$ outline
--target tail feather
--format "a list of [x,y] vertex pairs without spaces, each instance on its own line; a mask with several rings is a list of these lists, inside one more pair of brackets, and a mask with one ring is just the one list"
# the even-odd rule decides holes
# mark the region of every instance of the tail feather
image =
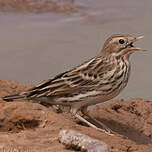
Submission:
[[10,102],[16,99],[20,99],[25,98],[25,95],[17,94],[13,94],[15,95],[11,95],[2,97],[2,99],[8,102]]

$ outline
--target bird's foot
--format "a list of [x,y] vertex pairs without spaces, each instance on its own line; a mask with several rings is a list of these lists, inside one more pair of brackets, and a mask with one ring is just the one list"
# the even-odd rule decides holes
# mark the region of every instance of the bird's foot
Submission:
[[[118,134],[118,133],[113,131],[109,128],[99,121],[95,119],[94,119],[90,116],[88,115],[89,118],[94,122],[96,123],[94,124],[92,123],[80,116],[80,115],[77,114],[75,115],[76,117],[77,118],[88,125],[89,126],[97,130],[105,133],[111,136],[118,136],[124,138],[129,138],[123,135]],[[101,127],[96,127],[99,126]]]

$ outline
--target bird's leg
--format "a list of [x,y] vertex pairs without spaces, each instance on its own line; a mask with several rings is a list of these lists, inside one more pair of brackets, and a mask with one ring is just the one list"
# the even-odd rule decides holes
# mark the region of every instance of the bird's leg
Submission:
[[[126,137],[117,133],[113,131],[105,125],[96,119],[91,117],[88,113],[87,108],[86,106],[85,108],[83,108],[81,112],[83,113],[83,115],[87,116],[87,117],[96,124],[94,125],[95,127],[92,127],[100,131],[104,132],[109,135],[117,135],[123,137],[125,137],[126,139]],[[102,128],[100,128],[96,127],[99,126]],[[91,127],[89,124],[88,125]]]
[[103,129],[99,128],[95,125],[91,123],[82,117],[78,114],[75,114],[75,117],[79,119],[81,121],[85,123],[89,126],[97,130],[104,132],[109,135],[113,135],[114,134],[110,134]]
[[57,113],[63,113],[62,109],[61,109],[60,105],[52,105],[53,110]]
[[113,135],[115,134],[110,134],[106,131],[104,130],[106,129],[102,129],[100,128],[88,121],[78,114],[78,109],[73,107],[73,109],[72,107],[70,111],[73,116],[81,121],[85,123],[89,126],[97,130],[104,132],[109,135]]
[[[95,123],[95,126],[99,126],[102,128],[102,132],[103,131],[109,135],[113,135],[117,134],[105,125],[99,121],[97,119],[93,118],[88,114],[87,107],[86,107],[82,109],[82,113],[83,115],[88,117],[89,119]],[[99,127],[95,127],[97,128]]]
[[97,130],[98,130],[102,131],[103,130],[97,127],[93,124],[88,121],[78,114],[78,112],[77,108],[71,108],[71,110],[70,111],[73,116],[81,121],[85,123],[89,126],[96,129]]

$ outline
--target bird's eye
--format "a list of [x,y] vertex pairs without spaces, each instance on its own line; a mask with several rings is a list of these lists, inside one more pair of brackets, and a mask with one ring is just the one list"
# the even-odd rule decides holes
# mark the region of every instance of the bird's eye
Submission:
[[126,42],[122,39],[120,39],[119,42],[120,44],[124,44]]

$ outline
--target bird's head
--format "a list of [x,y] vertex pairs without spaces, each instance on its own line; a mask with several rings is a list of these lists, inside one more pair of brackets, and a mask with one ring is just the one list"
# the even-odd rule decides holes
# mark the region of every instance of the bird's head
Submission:
[[138,37],[134,37],[130,35],[114,35],[110,37],[109,37],[104,44],[104,46],[102,50],[102,54],[103,53],[116,56],[124,56],[129,57],[133,52],[141,50],[140,48],[136,47],[135,47],[133,43],[142,38],[144,37],[142,36]]

